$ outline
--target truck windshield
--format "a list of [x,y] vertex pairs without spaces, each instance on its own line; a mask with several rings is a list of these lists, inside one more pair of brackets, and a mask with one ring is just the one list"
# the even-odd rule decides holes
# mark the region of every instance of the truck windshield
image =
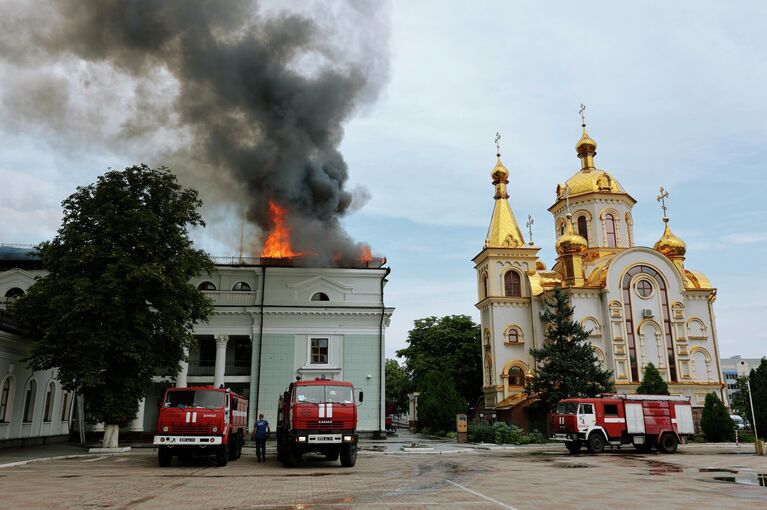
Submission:
[[164,407],[184,408],[188,407],[223,408],[225,404],[225,392],[206,390],[199,390],[193,391],[168,391]]
[[556,414],[576,414],[578,406],[578,404],[574,403],[561,403],[557,405]]
[[346,386],[319,385],[315,386],[299,386],[296,390],[296,402],[319,403],[330,403],[351,404],[354,402],[353,397],[353,389]]

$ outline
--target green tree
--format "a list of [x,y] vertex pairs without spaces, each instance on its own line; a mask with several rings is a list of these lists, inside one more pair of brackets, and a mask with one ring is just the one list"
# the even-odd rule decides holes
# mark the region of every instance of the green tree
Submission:
[[736,381],[736,390],[733,394],[731,399],[732,401],[732,406],[731,408],[732,414],[737,414],[750,422],[748,423],[753,423],[750,406],[747,382],[750,378],[747,376],[739,376]]
[[737,382],[738,386],[738,390],[733,396],[733,412],[747,419],[753,427],[754,419],[751,413],[751,408],[747,386],[747,381],[750,381],[751,395],[756,419],[757,433],[759,437],[763,438],[767,437],[767,358],[762,358],[759,366],[751,370],[748,377],[739,377]]
[[734,440],[734,424],[726,407],[716,394],[712,392],[706,396],[701,421],[701,428],[706,440],[712,442],[721,442]]
[[531,355],[538,364],[532,379],[527,385],[526,392],[538,398],[538,406],[547,411],[553,409],[561,399],[583,396],[594,396],[612,389],[611,372],[602,369],[593,345],[588,341],[589,334],[579,323],[573,320],[574,309],[569,302],[569,295],[560,289],[556,289],[551,297],[546,299],[546,307],[541,316],[544,324],[545,343],[539,348],[530,349]]
[[212,302],[190,283],[190,278],[213,269],[213,264],[205,252],[195,249],[187,231],[189,225],[205,226],[197,210],[202,204],[196,191],[182,188],[168,168],[152,169],[144,165],[106,173],[93,184],[80,188],[63,202],[63,221],[54,240],[39,245],[43,264],[48,274],[36,280],[25,296],[14,303],[12,313],[30,333],[34,345],[28,362],[34,370],[58,368],[58,378],[66,389],[75,391],[84,396],[89,418],[107,424],[104,447],[117,447],[118,426],[136,417],[138,405],[161,367],[178,367],[186,347],[193,341],[192,328],[195,322],[206,320],[212,312]]
[[652,363],[649,363],[645,368],[643,377],[641,382],[637,389],[637,394],[660,395],[669,395],[668,385],[662,378],[658,370]]
[[438,372],[445,378],[452,379],[458,392],[464,399],[472,405],[481,394],[482,382],[482,372],[480,328],[468,315],[452,315],[439,318],[432,317],[416,320],[413,327],[408,334],[408,347],[397,351],[397,356],[404,359],[404,366],[409,374],[415,391],[423,391],[426,374],[433,371]]
[[409,400],[407,395],[410,391],[410,381],[406,370],[396,360],[390,359],[386,359],[385,364],[385,376],[386,402],[387,408],[391,408],[392,412],[399,413],[406,412],[408,408],[408,404]]
[[420,396],[418,398],[418,407],[417,412],[420,429],[425,428],[435,433],[453,431],[455,430],[456,415],[467,411],[467,403],[458,392],[451,377],[447,374],[433,371],[426,374],[422,381]]

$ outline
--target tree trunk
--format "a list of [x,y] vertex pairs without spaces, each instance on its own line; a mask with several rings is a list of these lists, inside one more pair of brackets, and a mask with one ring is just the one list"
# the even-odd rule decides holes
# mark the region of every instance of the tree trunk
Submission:
[[105,427],[103,439],[103,448],[118,448],[119,425],[115,424],[106,424]]

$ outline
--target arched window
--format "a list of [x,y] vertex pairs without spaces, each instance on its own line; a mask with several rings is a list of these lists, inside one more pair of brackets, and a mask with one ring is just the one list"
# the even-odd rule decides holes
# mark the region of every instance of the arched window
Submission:
[[25,396],[25,401],[23,417],[23,422],[26,423],[32,422],[34,413],[36,394],[37,389],[35,380],[31,379],[27,385]]
[[63,393],[62,404],[61,421],[64,422],[64,421],[68,422],[69,420],[70,403],[71,397],[71,392],[65,391]]
[[7,303],[15,300],[24,295],[26,293],[21,288],[15,287],[10,289],[6,292],[4,296]]
[[318,292],[311,296],[311,301],[330,301],[330,300],[327,294],[323,292]]
[[493,385],[493,379],[492,360],[490,356],[487,356],[485,366],[486,370],[486,374],[487,384],[489,386]]
[[577,221],[578,234],[584,238],[588,241],[588,231],[587,220],[585,216],[580,216]]
[[606,214],[604,217],[606,234],[607,238],[607,246],[613,248],[617,246],[617,242],[615,220],[614,216],[611,214]]
[[238,291],[249,292],[252,290],[250,285],[248,283],[244,282],[237,282],[232,288],[233,291]]
[[514,328],[510,328],[507,333],[507,341],[510,343],[517,343],[520,341],[520,337],[519,332],[518,330]]
[[0,389],[0,423],[9,422],[11,417],[10,408],[12,391],[13,389],[13,379],[11,376],[7,376],[4,380],[2,386]]
[[215,291],[217,290],[215,284],[209,281],[204,281],[199,284],[197,288],[202,291]]
[[522,293],[521,288],[521,279],[520,274],[513,270],[509,270],[504,275],[504,281],[505,295],[511,297],[521,297]]
[[43,420],[46,422],[51,422],[53,413],[53,403],[55,395],[55,384],[52,380],[47,387],[45,397],[44,416]]
[[565,229],[565,223],[566,222],[562,221],[559,226],[559,234],[560,236],[564,235]]
[[488,276],[485,272],[482,277],[482,285],[483,293],[482,297],[483,299],[488,297],[489,296],[488,287]]
[[524,373],[522,369],[518,367],[512,367],[508,373],[508,386],[524,386]]

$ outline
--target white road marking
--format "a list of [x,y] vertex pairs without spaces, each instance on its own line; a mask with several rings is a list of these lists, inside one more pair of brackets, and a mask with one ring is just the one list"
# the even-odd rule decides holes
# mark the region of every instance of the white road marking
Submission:
[[449,483],[457,487],[475,495],[492,502],[508,510],[517,510],[516,508],[511,506],[489,497],[459,484],[450,480],[445,480]]

